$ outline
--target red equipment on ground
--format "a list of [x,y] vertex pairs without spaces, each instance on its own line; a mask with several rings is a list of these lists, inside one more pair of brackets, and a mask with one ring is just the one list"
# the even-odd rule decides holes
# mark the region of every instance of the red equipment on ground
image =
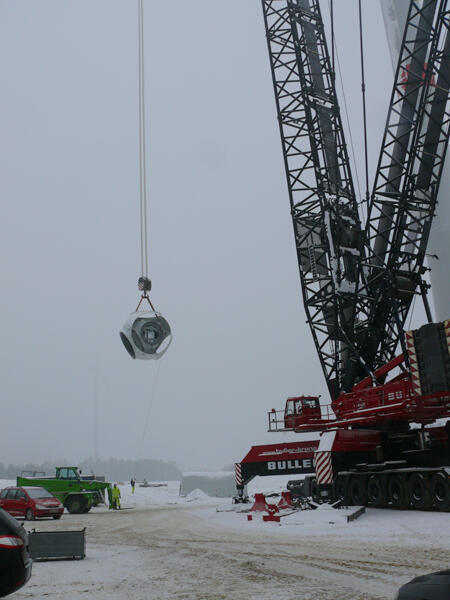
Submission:
[[256,493],[254,503],[251,509],[251,511],[262,512],[269,512],[273,510],[273,505],[269,505],[266,500],[265,495],[262,493]]
[[279,511],[280,510],[281,510],[293,508],[292,500],[291,495],[289,491],[282,491],[281,494],[281,498],[277,506]]
[[[259,512],[268,513],[263,515],[263,521],[270,521],[279,522],[280,520],[279,512],[280,506],[272,503],[268,503],[266,499],[265,494],[261,493],[256,493],[254,503],[250,510],[255,512]],[[248,514],[247,518],[250,522],[252,520],[252,516]],[[282,498],[283,502],[287,501]],[[284,506],[280,507],[284,509]]]

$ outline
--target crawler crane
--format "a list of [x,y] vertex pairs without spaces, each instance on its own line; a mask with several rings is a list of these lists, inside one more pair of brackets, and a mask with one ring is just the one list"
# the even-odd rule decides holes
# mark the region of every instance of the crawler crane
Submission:
[[[366,222],[362,224],[352,178],[328,49],[318,0],[262,0],[263,10],[305,310],[332,402],[323,407],[316,396],[288,398],[284,411],[269,412],[269,431],[317,432],[313,439],[254,447],[236,467],[237,501],[245,499],[244,486],[255,475],[307,473],[304,489],[318,501],[342,498],[346,504],[450,510],[450,379],[450,321],[433,324],[427,298],[425,255],[449,138],[450,16],[446,0],[410,1],[388,114]],[[404,331],[414,296],[421,296],[429,322],[415,331]]]

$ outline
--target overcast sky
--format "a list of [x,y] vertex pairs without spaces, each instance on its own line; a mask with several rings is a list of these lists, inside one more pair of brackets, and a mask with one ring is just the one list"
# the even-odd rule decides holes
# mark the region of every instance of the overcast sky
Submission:
[[[268,409],[283,407],[286,396],[306,393],[328,395],[303,308],[260,0],[174,0],[167,2],[145,1],[145,24],[148,145],[150,266],[154,302],[171,324],[175,340],[161,362],[130,360],[117,334],[138,300],[139,253],[137,0],[0,0],[0,184],[3,214],[0,220],[1,282],[1,410],[0,463],[65,458],[75,462],[89,456],[174,459],[181,468],[219,468],[241,459],[252,444],[288,439],[266,433]],[[375,168],[390,92],[392,71],[379,3],[365,0],[366,62],[371,171]],[[336,1],[336,34],[361,182],[363,188],[361,108],[356,0]],[[98,390],[97,448],[95,441],[95,378]]]

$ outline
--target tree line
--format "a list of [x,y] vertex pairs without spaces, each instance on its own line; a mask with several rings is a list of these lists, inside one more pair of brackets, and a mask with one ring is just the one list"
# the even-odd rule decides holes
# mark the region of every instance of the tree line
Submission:
[[47,461],[43,463],[11,464],[7,466],[0,463],[0,479],[14,479],[24,471],[36,471],[45,472],[47,476],[54,476],[56,466],[78,466],[82,471],[82,475],[90,475],[105,476],[107,481],[129,481],[132,477],[139,481],[145,479],[149,481],[162,481],[177,480],[181,478],[181,473],[174,461],[167,462],[155,459],[138,459],[140,460],[110,458],[106,460],[89,458],[79,463],[65,460]]

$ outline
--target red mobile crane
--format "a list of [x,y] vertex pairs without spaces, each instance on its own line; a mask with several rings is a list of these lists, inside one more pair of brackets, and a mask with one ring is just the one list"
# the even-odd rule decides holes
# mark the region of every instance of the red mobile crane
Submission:
[[[253,447],[236,468],[237,501],[245,500],[244,487],[255,475],[308,473],[303,491],[318,501],[341,498],[348,504],[448,510],[450,506],[450,420],[450,338],[450,321],[433,324],[427,294],[424,259],[449,137],[450,111],[450,14],[446,0],[411,1],[405,28],[375,180],[363,228],[353,184],[320,8],[318,0],[262,0],[266,32],[291,208],[305,310],[331,397],[331,405],[321,406],[316,396],[288,398],[282,415],[273,409],[269,414],[269,431],[291,431],[307,433],[310,440]],[[414,331],[403,331],[415,295],[422,297],[429,323]]]

